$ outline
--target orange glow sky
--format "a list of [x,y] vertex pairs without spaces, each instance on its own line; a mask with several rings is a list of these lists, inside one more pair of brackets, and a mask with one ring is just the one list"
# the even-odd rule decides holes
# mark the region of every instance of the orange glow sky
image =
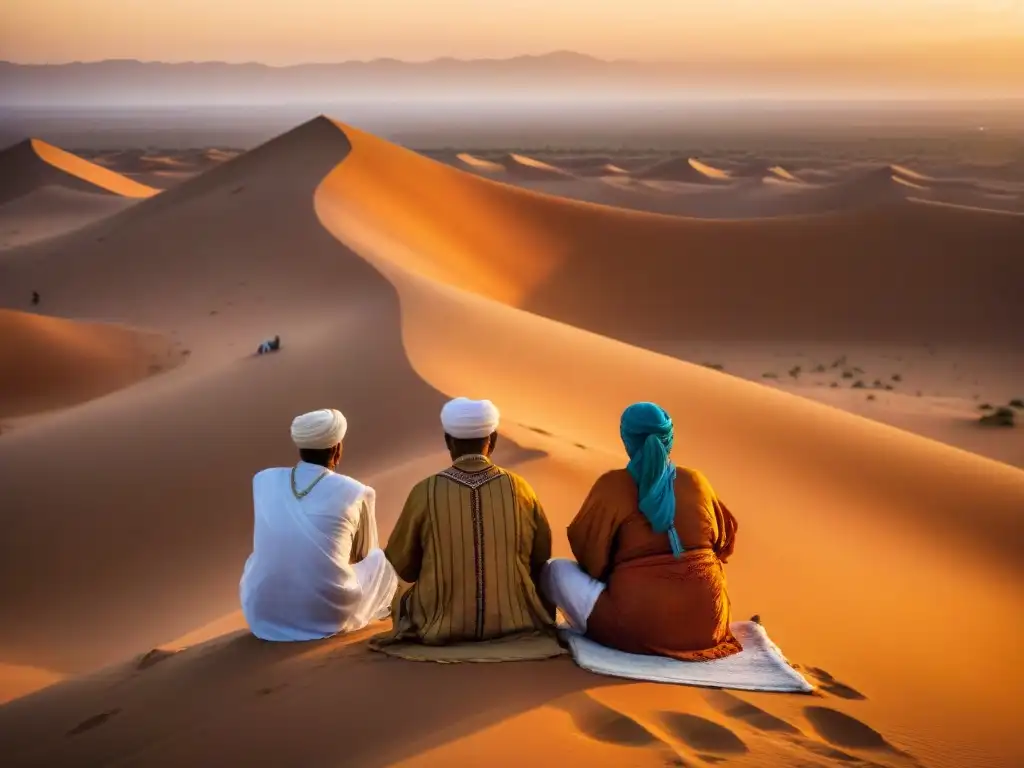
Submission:
[[195,60],[258,61],[274,65],[383,57],[420,60],[438,57],[502,57],[567,49],[601,57],[659,60],[729,56],[751,58],[774,56],[811,61],[820,53],[898,56],[901,49],[927,50],[933,46],[998,37],[1010,58],[1024,58],[1024,0],[442,0],[367,0],[361,3],[338,0],[0,0],[0,58],[29,64],[116,58],[171,61]]

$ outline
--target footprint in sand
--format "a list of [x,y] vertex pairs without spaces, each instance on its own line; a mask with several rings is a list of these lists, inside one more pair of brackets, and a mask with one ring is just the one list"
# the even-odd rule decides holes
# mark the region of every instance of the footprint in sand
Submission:
[[799,728],[726,691],[710,691],[703,695],[710,706],[724,715],[742,722],[749,727],[763,732],[780,735],[817,756],[839,763],[855,763],[864,768],[872,765],[855,756],[828,745],[819,743],[807,738]]
[[659,739],[637,722],[625,715],[601,703],[584,693],[572,696],[565,703],[563,708],[570,714],[577,729],[585,735],[594,740],[619,746],[638,747],[648,747],[661,743]]
[[700,755],[704,759],[711,757],[717,759],[722,756],[743,754],[749,751],[745,743],[730,729],[712,721],[695,715],[672,712],[661,712],[658,716],[666,730]]
[[710,691],[703,696],[711,707],[726,716],[740,721],[757,730],[797,736],[802,734],[799,729],[787,722],[732,694],[722,691]]
[[817,734],[830,744],[846,749],[882,752],[908,759],[912,764],[918,764],[913,756],[894,747],[878,732],[866,724],[842,712],[827,707],[809,706],[804,709],[805,716]]
[[524,425],[528,429],[536,433],[550,437],[554,435],[551,432],[542,428],[528,425]]
[[111,710],[103,712],[86,719],[67,732],[65,736],[72,737],[93,729],[101,725],[121,711],[120,709],[116,708]]
[[818,667],[807,667],[804,671],[816,680],[822,690],[839,698],[851,700],[866,700],[867,697],[852,687],[837,680],[828,672]]

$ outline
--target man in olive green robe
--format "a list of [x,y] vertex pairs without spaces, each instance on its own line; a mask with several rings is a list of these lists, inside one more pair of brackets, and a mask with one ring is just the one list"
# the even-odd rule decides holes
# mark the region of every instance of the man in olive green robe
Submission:
[[490,402],[457,398],[446,405],[440,415],[453,465],[417,484],[412,490],[384,551],[401,579],[412,587],[398,593],[393,608],[394,628],[390,637],[377,642],[411,641],[433,646],[498,639],[518,635],[553,633],[554,606],[541,597],[536,584],[551,553],[551,531],[540,502],[530,485],[521,477],[497,466],[489,459],[497,441],[498,411]]

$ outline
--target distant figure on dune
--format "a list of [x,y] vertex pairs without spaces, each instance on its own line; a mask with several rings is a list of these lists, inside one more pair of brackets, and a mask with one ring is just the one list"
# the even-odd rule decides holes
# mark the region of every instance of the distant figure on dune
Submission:
[[499,412],[490,401],[458,398],[446,403],[440,416],[452,462],[452,466],[418,483],[411,491],[386,547],[386,554],[401,579],[412,585],[395,600],[393,633],[373,641],[377,647],[404,641],[436,646],[459,643],[505,639],[517,635],[554,634],[554,608],[539,596],[536,581],[551,554],[551,532],[547,518],[533,489],[523,478],[494,464],[490,458],[496,444]]
[[35,306],[40,303],[40,295],[37,291],[33,291],[31,301],[32,305]]
[[652,403],[637,403],[628,407],[621,417],[620,434],[630,460],[626,468],[605,473],[596,482],[568,529],[568,539],[576,560],[552,559],[545,568],[541,583],[546,596],[560,608],[572,625],[599,644],[631,653],[667,656],[686,661],[704,661],[736,654],[742,648],[730,631],[730,607],[723,564],[733,551],[738,523],[702,474],[694,470],[676,468],[669,458],[674,438],[673,421],[663,409]]
[[398,580],[379,546],[375,515],[375,490],[335,471],[340,459],[348,422],[340,411],[324,409],[302,415],[293,420],[290,433],[301,458],[295,467],[265,469],[253,478],[254,518],[254,548],[245,565],[239,589],[243,613],[254,636],[271,641],[305,641],[361,629],[374,620],[387,618]]
[[258,355],[261,355],[276,351],[280,349],[280,339],[279,335],[275,335],[274,339],[266,340],[259,345],[257,352]]

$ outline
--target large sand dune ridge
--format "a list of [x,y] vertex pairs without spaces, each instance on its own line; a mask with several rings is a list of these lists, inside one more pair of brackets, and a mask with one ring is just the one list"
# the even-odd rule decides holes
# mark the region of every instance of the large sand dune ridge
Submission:
[[29,139],[0,152],[0,205],[42,186],[51,185],[65,186],[82,191],[103,192],[130,198],[144,198],[157,194],[157,190],[37,139]]

